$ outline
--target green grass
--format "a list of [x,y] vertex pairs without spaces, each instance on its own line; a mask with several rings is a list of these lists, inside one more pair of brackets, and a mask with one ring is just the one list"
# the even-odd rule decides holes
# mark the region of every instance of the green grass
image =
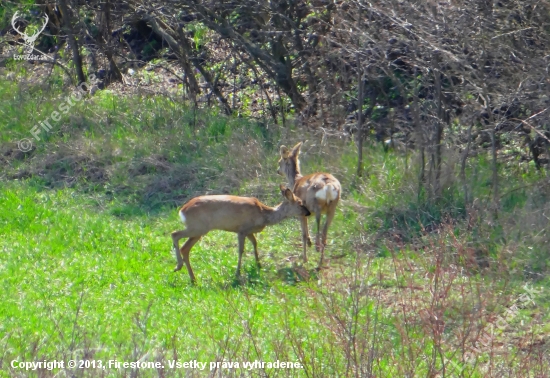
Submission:
[[[247,332],[242,321],[249,321],[253,334],[261,338],[261,355],[252,354],[250,359],[277,360],[268,338],[277,336],[275,330],[284,328],[281,316],[281,300],[290,297],[293,305],[288,306],[294,329],[306,332],[314,325],[303,310],[309,306],[303,287],[290,285],[276,278],[278,270],[285,267],[278,259],[270,259],[265,255],[272,253],[279,257],[294,249],[291,244],[295,231],[290,223],[270,228],[258,238],[264,267],[261,272],[255,272],[243,286],[235,286],[234,275],[236,264],[236,235],[231,233],[212,232],[193,248],[191,259],[199,283],[197,287],[191,286],[186,272],[171,272],[175,265],[168,232],[179,227],[175,211],[155,218],[136,217],[129,222],[97,211],[97,205],[73,191],[39,192],[20,185],[9,185],[0,192],[0,231],[4,236],[1,243],[2,311],[1,332],[6,335],[11,357],[31,360],[35,356],[61,356],[72,352],[78,355],[87,344],[96,359],[108,359],[117,356],[123,360],[132,360],[145,354],[176,348],[181,358],[215,361],[218,356],[219,343],[228,342],[228,352],[250,347],[238,341]],[[250,245],[243,269],[248,273],[255,271]]]
[[[404,372],[397,367],[394,353],[416,356],[407,362],[419,376],[429,369],[425,359],[434,348],[422,327],[412,326],[405,340],[400,332],[400,321],[374,297],[352,294],[353,281],[347,290],[340,292],[339,277],[346,286],[349,279],[376,283],[380,272],[389,277],[383,279],[389,293],[397,293],[398,284],[407,286],[408,279],[404,276],[388,279],[393,274],[385,258],[373,260],[364,272],[354,272],[352,254],[333,267],[334,271],[323,273],[323,285],[314,275],[310,281],[295,282],[297,269],[284,259],[299,255],[297,222],[289,221],[266,229],[258,238],[263,269],[257,271],[250,247],[247,243],[243,270],[244,282],[234,281],[238,247],[234,233],[210,232],[192,251],[191,260],[199,284],[192,286],[185,271],[171,272],[175,265],[169,232],[180,227],[175,210],[167,210],[155,216],[136,215],[122,218],[112,214],[111,208],[117,204],[101,197],[91,198],[71,189],[54,191],[37,188],[27,183],[14,182],[3,186],[0,192],[0,232],[3,236],[0,243],[0,276],[2,284],[0,327],[5,347],[4,364],[12,360],[29,361],[40,359],[79,359],[131,361],[161,361],[165,365],[176,355],[180,362],[196,359],[208,362],[224,359],[232,361],[280,361],[300,362],[306,368],[289,371],[274,369],[265,372],[278,376],[309,376],[316,371],[321,376],[337,376],[346,370],[346,349],[337,326],[342,319],[346,323],[355,319],[358,331],[366,340],[373,335],[360,328],[371,322],[377,322],[376,344],[391,345],[392,353],[381,352],[375,371],[384,376],[396,376]],[[338,214],[333,235],[352,237],[337,230],[353,227],[354,220]],[[333,240],[328,252],[330,256],[349,250],[349,241]],[[421,257],[411,252],[410,257],[413,264],[422,263]],[[358,313],[353,314],[354,295],[360,304]],[[413,280],[420,285],[426,285],[425,279],[420,275]],[[460,363],[455,354],[449,352],[446,359]],[[97,370],[89,369],[78,374],[97,375]],[[142,370],[140,376],[155,376],[153,372]],[[459,312],[451,311],[445,316],[454,319]],[[123,373],[117,370],[107,370],[113,377]],[[172,375],[174,371],[166,367],[165,374]],[[480,376],[469,367],[470,376]],[[226,369],[221,374],[226,377],[232,373]],[[312,263],[306,268],[313,274]]]

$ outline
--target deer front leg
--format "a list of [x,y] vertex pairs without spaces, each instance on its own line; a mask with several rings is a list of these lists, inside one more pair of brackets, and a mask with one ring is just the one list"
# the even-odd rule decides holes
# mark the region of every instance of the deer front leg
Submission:
[[239,252],[238,259],[238,264],[236,274],[236,278],[240,278],[240,272],[241,268],[242,256],[244,252],[244,245],[246,234],[244,233],[239,232],[238,235],[238,243],[239,247],[238,254]]

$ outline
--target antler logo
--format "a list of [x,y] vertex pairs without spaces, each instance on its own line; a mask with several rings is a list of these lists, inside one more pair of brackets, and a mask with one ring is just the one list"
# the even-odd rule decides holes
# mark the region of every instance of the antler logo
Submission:
[[23,37],[24,42],[25,46],[25,54],[31,54],[33,50],[35,42],[39,35],[45,28],[49,20],[47,14],[45,14],[45,19],[44,23],[40,29],[34,34],[30,36],[25,33],[20,31],[16,26],[16,21],[19,17],[17,16],[18,12],[16,11],[13,16],[11,22],[14,30]]

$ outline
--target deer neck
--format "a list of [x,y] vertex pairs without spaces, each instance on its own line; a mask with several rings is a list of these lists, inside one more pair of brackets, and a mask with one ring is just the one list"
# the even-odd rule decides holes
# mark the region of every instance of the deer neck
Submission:
[[287,218],[286,213],[282,207],[282,203],[272,208],[268,207],[264,209],[265,213],[265,222],[267,226],[278,224]]
[[291,189],[294,188],[296,181],[303,177],[300,172],[300,166],[299,161],[296,161],[296,165],[293,170],[289,171],[287,175],[288,182]]

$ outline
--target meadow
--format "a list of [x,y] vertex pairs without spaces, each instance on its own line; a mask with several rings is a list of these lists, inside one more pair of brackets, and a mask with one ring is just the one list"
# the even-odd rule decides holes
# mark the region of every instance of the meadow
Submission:
[[[224,116],[211,109],[193,110],[170,96],[124,95],[105,90],[79,102],[37,141],[29,134],[32,127],[52,113],[67,94],[62,82],[54,76],[43,83],[0,80],[0,127],[3,163],[0,173],[0,283],[0,376],[5,377],[238,377],[414,377],[547,376],[550,301],[546,210],[550,193],[532,164],[516,162],[502,167],[502,208],[497,221],[488,215],[491,170],[483,155],[469,160],[467,172],[476,206],[466,207],[450,150],[443,199],[434,204],[416,190],[415,155],[386,151],[374,144],[365,147],[366,175],[355,178],[355,145],[349,137],[331,137],[270,125],[252,119]],[[192,286],[186,271],[173,272],[176,263],[169,233],[181,227],[176,208],[195,195],[220,193],[253,196],[272,206],[282,201],[277,185],[285,180],[276,174],[279,144],[290,145],[307,138],[302,159],[303,172],[328,171],[343,184],[342,200],[329,233],[325,267],[315,270],[320,254],[309,248],[310,262],[302,265],[299,222],[292,219],[266,229],[257,236],[262,269],[255,267],[251,244],[246,243],[242,279],[236,281],[237,239],[235,233],[210,232],[192,249],[191,260],[198,282]],[[83,366],[27,371],[14,366],[14,361],[54,361],[86,361]],[[160,363],[160,368],[121,367],[116,362]],[[35,146],[28,152],[19,151],[16,141],[28,137]],[[276,361],[295,364],[292,368],[273,367]],[[532,302],[517,301],[527,292]]]

